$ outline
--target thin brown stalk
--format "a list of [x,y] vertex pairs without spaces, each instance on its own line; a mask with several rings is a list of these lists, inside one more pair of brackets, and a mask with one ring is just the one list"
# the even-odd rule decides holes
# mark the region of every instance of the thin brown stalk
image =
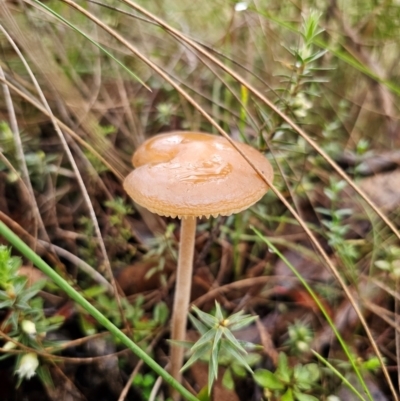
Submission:
[[125,316],[120,299],[120,294],[121,290],[117,286],[112,270],[105,245],[93,206],[81,174],[64,134],[61,130],[35,76],[20,50],[6,30],[0,25],[0,28],[3,32],[19,57],[28,73],[33,83],[43,105],[47,112],[66,154],[74,172],[80,189],[94,227],[95,232],[97,236],[105,265],[120,312],[121,316],[126,328],[129,330],[130,326]]

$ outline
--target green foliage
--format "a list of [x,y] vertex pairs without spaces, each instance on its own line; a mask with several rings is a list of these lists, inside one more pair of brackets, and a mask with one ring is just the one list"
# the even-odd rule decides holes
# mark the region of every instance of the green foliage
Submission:
[[[132,237],[132,231],[131,227],[127,224],[125,219],[127,215],[133,214],[133,209],[131,205],[127,204],[121,197],[117,197],[113,199],[105,202],[105,206],[110,209],[112,213],[109,216],[109,222],[113,229],[112,235],[108,236],[106,239],[108,243],[118,246],[123,249],[127,247],[126,245]],[[134,252],[134,249],[130,249],[130,251],[127,257],[130,258]]]
[[389,273],[392,279],[398,279],[400,276],[400,248],[392,245],[387,247],[381,251],[379,259],[375,262],[375,266],[381,270]]
[[317,88],[318,84],[327,80],[317,76],[316,73],[319,69],[316,62],[326,54],[326,50],[315,50],[313,43],[316,37],[325,30],[319,28],[319,21],[322,13],[313,10],[303,17],[303,24],[300,33],[303,39],[299,47],[289,47],[287,49],[292,56],[294,61],[289,67],[293,73],[289,75],[285,75],[282,81],[288,85],[285,91],[287,96],[287,105],[285,111],[288,105],[298,119],[302,119],[306,117],[313,104],[310,99],[318,95]]
[[320,369],[317,364],[312,363],[304,365],[298,364],[292,368],[289,366],[286,354],[280,352],[277,369],[274,373],[268,370],[263,369],[259,369],[254,372],[254,378],[259,385],[264,388],[266,399],[273,401],[316,401],[319,399],[308,393],[317,389],[319,378],[320,380]]
[[[195,397],[173,378],[145,352],[112,323],[100,312],[56,272],[12,232],[5,224],[0,221],[0,234],[26,257],[39,267],[41,271],[54,281],[57,286],[66,292],[70,298],[83,308],[112,334],[132,351],[160,376],[189,401],[197,401],[199,400]],[[35,361],[29,366],[35,366]]]
[[[370,356],[364,359],[354,354],[351,355],[352,361],[356,364],[360,371],[364,376],[371,372],[375,372],[380,369],[380,365],[379,361],[376,356]],[[351,365],[349,361],[337,361],[337,366],[347,374],[348,374],[351,368]]]
[[331,205],[330,209],[324,208],[316,208],[314,209],[323,215],[322,223],[327,229],[326,235],[328,239],[328,244],[337,251],[341,258],[346,264],[346,266],[352,269],[359,253],[354,243],[345,239],[351,226],[343,221],[354,212],[349,208],[342,208],[338,207],[340,203],[343,192],[347,185],[346,181],[331,178],[329,187],[324,188],[324,192],[330,201]]
[[152,373],[148,373],[143,375],[139,373],[138,372],[131,384],[139,388],[140,388],[141,394],[144,397],[145,401],[149,399],[152,388],[155,382],[156,378]]
[[[0,246],[0,309],[7,309],[7,313],[5,318],[2,322],[2,330],[7,327],[7,335],[17,342],[32,349],[42,350],[45,346],[57,345],[53,342],[46,340],[46,334],[51,331],[56,329],[63,323],[63,318],[58,316],[46,318],[44,314],[43,301],[38,294],[45,284],[45,280],[41,280],[30,286],[29,287],[27,278],[18,274],[18,270],[21,265],[20,258],[11,256],[11,250],[4,246]],[[37,355],[33,352],[17,354],[15,371],[18,376],[18,384],[25,379],[29,379],[37,373],[42,380],[48,383],[50,378],[47,368],[42,362],[40,365]],[[15,349],[16,343],[9,341],[4,344],[3,348],[8,349]],[[6,353],[0,358],[6,358],[12,355]]]
[[[145,313],[143,306],[144,301],[143,297],[137,297],[132,304],[125,298],[120,299],[125,319],[133,330],[133,338],[135,342],[140,343],[142,347],[146,347],[147,341],[152,338],[156,332],[166,324],[169,314],[169,310],[167,306],[164,302],[159,302],[155,305],[151,316]],[[104,288],[99,286],[94,286],[82,292],[87,297],[92,299],[98,310],[102,312],[111,321],[118,327],[124,328],[124,323],[116,299],[106,294]],[[86,314],[82,312],[80,315],[80,322],[81,328],[87,336],[96,333],[98,328],[95,322]]]
[[[47,175],[60,169],[55,163],[57,157],[55,154],[43,152],[40,148],[38,141],[30,137],[25,133],[20,134],[22,143],[25,148],[25,152],[24,157],[33,187],[39,190],[43,190],[46,180]],[[20,164],[17,159],[17,155],[14,138],[13,134],[8,124],[4,121],[0,121],[0,151],[5,155],[7,155],[8,160],[14,167],[17,173],[9,169],[7,165],[0,159],[0,171],[7,171],[7,180],[12,183],[19,179],[18,174],[21,174],[20,170]]]
[[157,235],[153,238],[148,241],[148,244],[150,248],[145,257],[146,260],[153,259],[158,261],[157,265],[149,270],[146,274],[146,279],[150,278],[154,274],[158,272],[160,273],[160,279],[164,286],[166,283],[166,276],[164,272],[164,268],[168,259],[177,260],[177,245],[176,240],[174,235],[174,231],[176,227],[175,224],[168,224],[165,233],[161,235]]
[[[245,378],[247,375],[247,371],[241,361],[239,361],[231,354],[221,351],[219,358],[219,365],[225,367],[225,371],[222,380],[222,384],[227,388],[233,390],[235,387],[235,382],[236,378]],[[246,353],[243,357],[246,363],[252,368],[256,365],[261,361],[261,355],[257,353],[251,352]]]
[[[251,365],[252,361],[246,358],[248,355],[246,348],[250,349],[254,349],[254,344],[237,340],[232,332],[245,327],[254,322],[257,316],[246,315],[241,311],[225,318],[218,301],[216,304],[215,315],[208,314],[202,311],[195,306],[192,306],[192,310],[196,313],[198,319],[191,313],[189,317],[192,323],[201,335],[200,339],[190,348],[191,356],[181,370],[185,370],[197,361],[202,359],[207,358],[209,362],[208,389],[210,395],[214,380],[218,379],[218,365],[220,364],[222,353],[224,359],[228,358],[236,360],[236,365],[243,367],[249,372],[252,373]],[[235,370],[239,372],[239,367]],[[224,380],[229,382],[229,378]]]
[[296,321],[295,323],[288,326],[288,335],[289,337],[286,343],[289,346],[292,353],[300,355],[305,353],[310,350],[310,345],[314,337],[312,331],[307,324],[300,321]]

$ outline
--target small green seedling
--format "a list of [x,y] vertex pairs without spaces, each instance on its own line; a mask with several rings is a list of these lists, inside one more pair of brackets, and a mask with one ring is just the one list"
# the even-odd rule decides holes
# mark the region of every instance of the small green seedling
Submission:
[[206,356],[209,360],[208,393],[210,394],[214,380],[218,379],[218,366],[220,362],[221,355],[235,360],[235,364],[244,367],[248,372],[253,373],[247,359],[248,355],[246,348],[255,349],[255,344],[237,340],[232,332],[247,326],[258,318],[256,316],[246,315],[241,311],[225,318],[218,302],[216,302],[216,307],[215,316],[203,312],[193,305],[192,310],[198,315],[198,320],[193,314],[189,314],[190,321],[200,333],[201,337],[191,348],[192,355],[182,369],[182,371],[188,368],[195,362],[202,359]]
[[307,393],[315,388],[320,376],[320,370],[317,364],[312,363],[304,365],[299,364],[290,369],[286,354],[280,352],[277,367],[275,373],[265,369],[259,369],[255,371],[254,376],[255,380],[264,390],[266,398],[271,401],[318,401],[318,398]]
[[[37,295],[46,283],[44,279],[29,286],[27,277],[18,274],[21,263],[20,258],[11,256],[11,250],[4,246],[0,246],[0,308],[8,311],[1,325],[1,331],[7,331],[7,335],[11,340],[6,340],[2,347],[4,351],[18,349],[18,344],[41,351],[44,347],[58,345],[46,339],[46,334],[50,331],[57,329],[61,324],[64,318],[57,316],[46,318],[43,311],[43,300]],[[51,383],[51,378],[46,366],[39,361],[38,355],[34,352],[18,353],[16,358],[15,373],[18,377],[17,386],[25,379],[29,379],[37,374],[44,383]],[[0,359],[4,359],[14,354],[5,352]]]

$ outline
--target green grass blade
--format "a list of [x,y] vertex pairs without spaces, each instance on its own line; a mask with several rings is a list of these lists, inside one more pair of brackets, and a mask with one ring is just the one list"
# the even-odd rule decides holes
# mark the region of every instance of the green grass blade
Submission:
[[109,57],[113,60],[126,71],[136,80],[151,92],[152,91],[149,86],[148,86],[130,69],[126,66],[102,46],[81,30],[59,14],[38,0],[32,0],[36,3],[45,9],[57,18],[74,30],[80,34],[97,47]]
[[310,350],[319,360],[321,362],[341,380],[352,392],[362,400],[364,400],[362,396],[354,386],[347,380],[345,376],[344,376],[331,364],[323,357],[318,353],[314,350]]
[[[369,68],[363,64],[346,51],[336,49],[329,45],[318,37],[312,40],[314,44],[326,50],[327,50],[338,58],[359,71],[385,86],[389,89],[395,94],[400,95],[400,87],[395,83],[391,81],[385,80],[378,76]],[[292,32],[294,32],[300,35],[301,34],[299,30],[296,25],[291,24],[281,20],[270,13],[261,11],[257,9],[248,7],[253,11],[275,23],[280,26]]]
[[[353,369],[356,374],[363,389],[367,395],[370,401],[374,401],[372,396],[362,376],[351,355],[350,351],[347,346],[345,342],[336,328],[332,320],[324,307],[313,290],[308,284],[297,270],[277,248],[264,236],[256,229],[252,227],[253,230],[262,241],[266,243],[269,248],[273,252],[285,263],[301,283],[313,299],[324,316],[327,322],[331,328],[351,364]],[[364,401],[366,399],[360,398]]]
[[150,367],[153,371],[164,379],[169,385],[175,389],[188,401],[200,401],[186,389],[169,374],[159,365],[144,351],[111,322],[57,273],[31,249],[0,220],[0,234],[15,248],[35,265],[57,285],[73,300],[83,308],[91,315],[104,327]]

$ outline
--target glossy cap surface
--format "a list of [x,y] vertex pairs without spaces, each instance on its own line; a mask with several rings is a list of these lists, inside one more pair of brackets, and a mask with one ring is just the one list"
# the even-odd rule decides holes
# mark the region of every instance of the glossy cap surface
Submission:
[[[166,134],[161,134],[149,139],[138,148],[133,157],[133,163],[135,170],[128,175],[124,182],[124,188],[134,201],[151,211],[160,215],[175,217],[187,217],[228,215],[242,211],[258,201],[267,191],[269,187],[246,161],[230,144],[225,138],[204,133],[184,132],[174,132]],[[236,143],[243,152],[264,174],[272,182],[273,174],[272,167],[264,155],[246,144]]]

